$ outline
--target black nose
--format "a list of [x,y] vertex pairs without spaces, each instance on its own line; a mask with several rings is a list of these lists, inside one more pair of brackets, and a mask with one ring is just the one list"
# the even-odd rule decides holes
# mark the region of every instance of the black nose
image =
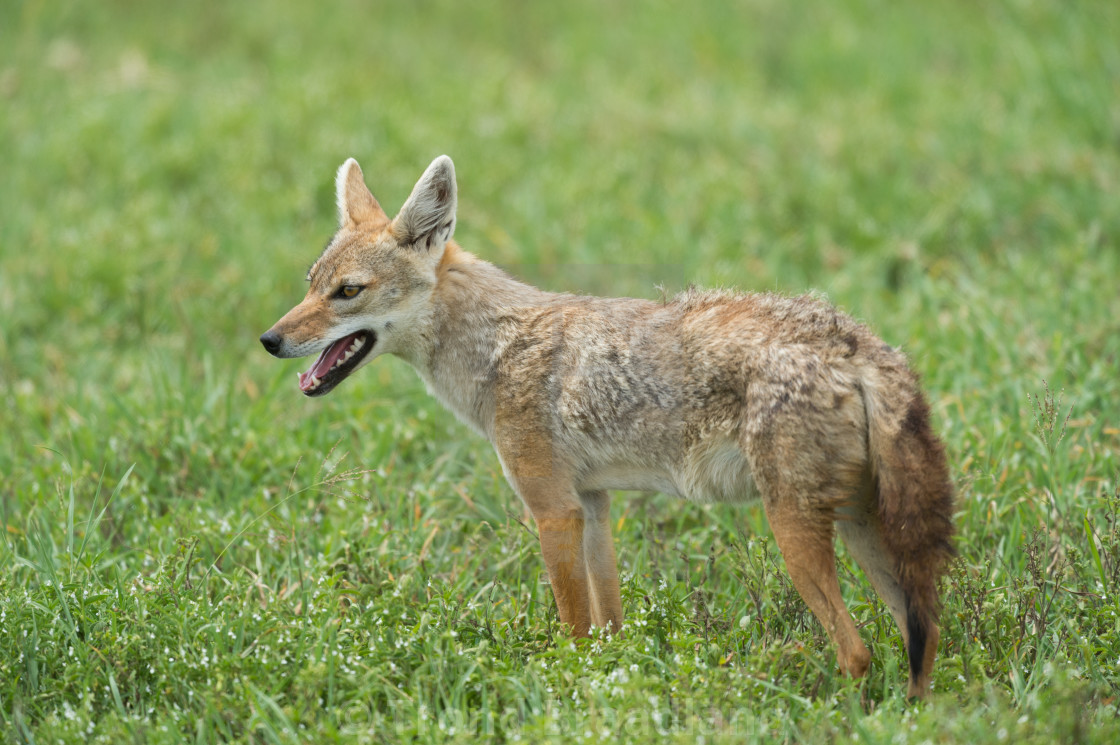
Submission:
[[282,340],[279,334],[272,330],[270,330],[261,335],[260,340],[266,351],[273,355],[277,354],[281,346]]

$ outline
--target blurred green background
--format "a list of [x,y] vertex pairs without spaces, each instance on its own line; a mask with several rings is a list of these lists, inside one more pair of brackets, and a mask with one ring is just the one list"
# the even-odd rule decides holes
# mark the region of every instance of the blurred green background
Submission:
[[[615,503],[620,558],[630,574],[628,614],[662,591],[680,600],[680,617],[666,611],[666,642],[650,652],[637,633],[594,662],[553,644],[550,599],[541,564],[492,453],[428,397],[407,365],[383,358],[323,400],[303,400],[293,380],[302,363],[269,359],[256,338],[303,295],[303,274],[335,227],[334,171],[346,157],[358,157],[374,195],[393,213],[433,156],[451,154],[459,177],[458,242],[472,251],[550,289],[651,296],[691,284],[798,293],[816,289],[905,349],[923,377],[960,486],[962,560],[948,588],[938,704],[915,717],[915,739],[993,738],[993,721],[1025,742],[1107,730],[1116,699],[1117,451],[1120,446],[1120,4],[1109,2],[611,2],[73,3],[5,1],[0,7],[0,514],[5,530],[0,555],[0,721],[13,739],[63,737],[272,741],[369,739],[371,730],[343,723],[335,707],[361,701],[367,718],[403,712],[419,723],[385,738],[456,739],[444,725],[465,711],[517,709],[517,726],[497,727],[498,740],[583,734],[596,711],[642,709],[649,695],[722,707],[753,672],[771,671],[739,728],[704,730],[716,741],[749,735],[795,740],[893,737],[904,709],[897,632],[849,571],[844,592],[858,599],[877,664],[865,688],[838,679],[820,628],[786,612],[779,573],[760,592],[771,619],[736,623],[751,595],[739,570],[766,526],[758,510],[701,509],[649,494]],[[360,639],[367,656],[345,681],[310,662],[253,660],[253,638],[279,629],[324,659]],[[438,650],[422,619],[440,599],[474,598],[442,623],[463,633]],[[388,608],[410,634],[394,657],[368,640],[370,619]],[[480,638],[493,646],[474,673],[426,666],[432,658],[474,658]],[[695,671],[672,657],[696,637],[716,648]],[[613,677],[620,699],[588,699],[587,681]],[[306,609],[314,600],[331,610],[309,629]],[[699,606],[729,626],[703,627]],[[503,632],[469,634],[491,618]]]

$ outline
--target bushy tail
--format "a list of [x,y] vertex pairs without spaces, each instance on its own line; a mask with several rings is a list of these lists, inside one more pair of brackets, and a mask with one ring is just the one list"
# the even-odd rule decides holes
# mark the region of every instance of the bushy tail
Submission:
[[876,483],[878,513],[882,526],[882,537],[887,551],[895,562],[897,578],[906,598],[908,649],[912,693],[927,685],[938,634],[937,625],[940,608],[937,583],[955,552],[952,544],[954,501],[944,447],[931,429],[928,406],[919,389],[914,375],[904,368],[877,375],[877,383],[863,387],[868,419],[870,461]]

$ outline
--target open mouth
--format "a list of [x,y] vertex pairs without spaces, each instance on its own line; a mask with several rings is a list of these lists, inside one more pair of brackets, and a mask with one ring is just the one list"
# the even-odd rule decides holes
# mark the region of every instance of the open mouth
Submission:
[[299,374],[299,388],[307,396],[320,396],[330,391],[349,375],[372,349],[376,341],[376,334],[371,331],[360,331],[337,340],[324,349],[310,369]]

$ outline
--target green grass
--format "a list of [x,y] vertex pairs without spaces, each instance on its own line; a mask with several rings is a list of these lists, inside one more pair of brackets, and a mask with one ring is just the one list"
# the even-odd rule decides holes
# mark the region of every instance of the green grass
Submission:
[[[1120,736],[1120,55],[1120,5],[1105,2],[747,3],[397,3],[372,12],[365,3],[16,3],[6,4],[0,30],[0,729],[6,742],[403,742],[666,741],[1113,742]],[[490,449],[436,404],[404,363],[382,358],[324,400],[303,400],[293,380],[300,363],[268,359],[255,338],[303,295],[303,272],[334,228],[333,171],[353,154],[383,205],[395,210],[432,156],[454,157],[461,187],[457,238],[466,248],[553,288],[649,296],[690,283],[792,292],[817,289],[906,349],[923,377],[959,488],[960,559],[946,581],[942,647],[929,703],[907,704],[900,634],[843,554],[841,583],[875,659],[865,681],[840,679],[827,638],[791,588],[759,508],[696,507],[658,495],[619,495],[613,511],[629,635],[573,645],[561,632],[534,539]]]

